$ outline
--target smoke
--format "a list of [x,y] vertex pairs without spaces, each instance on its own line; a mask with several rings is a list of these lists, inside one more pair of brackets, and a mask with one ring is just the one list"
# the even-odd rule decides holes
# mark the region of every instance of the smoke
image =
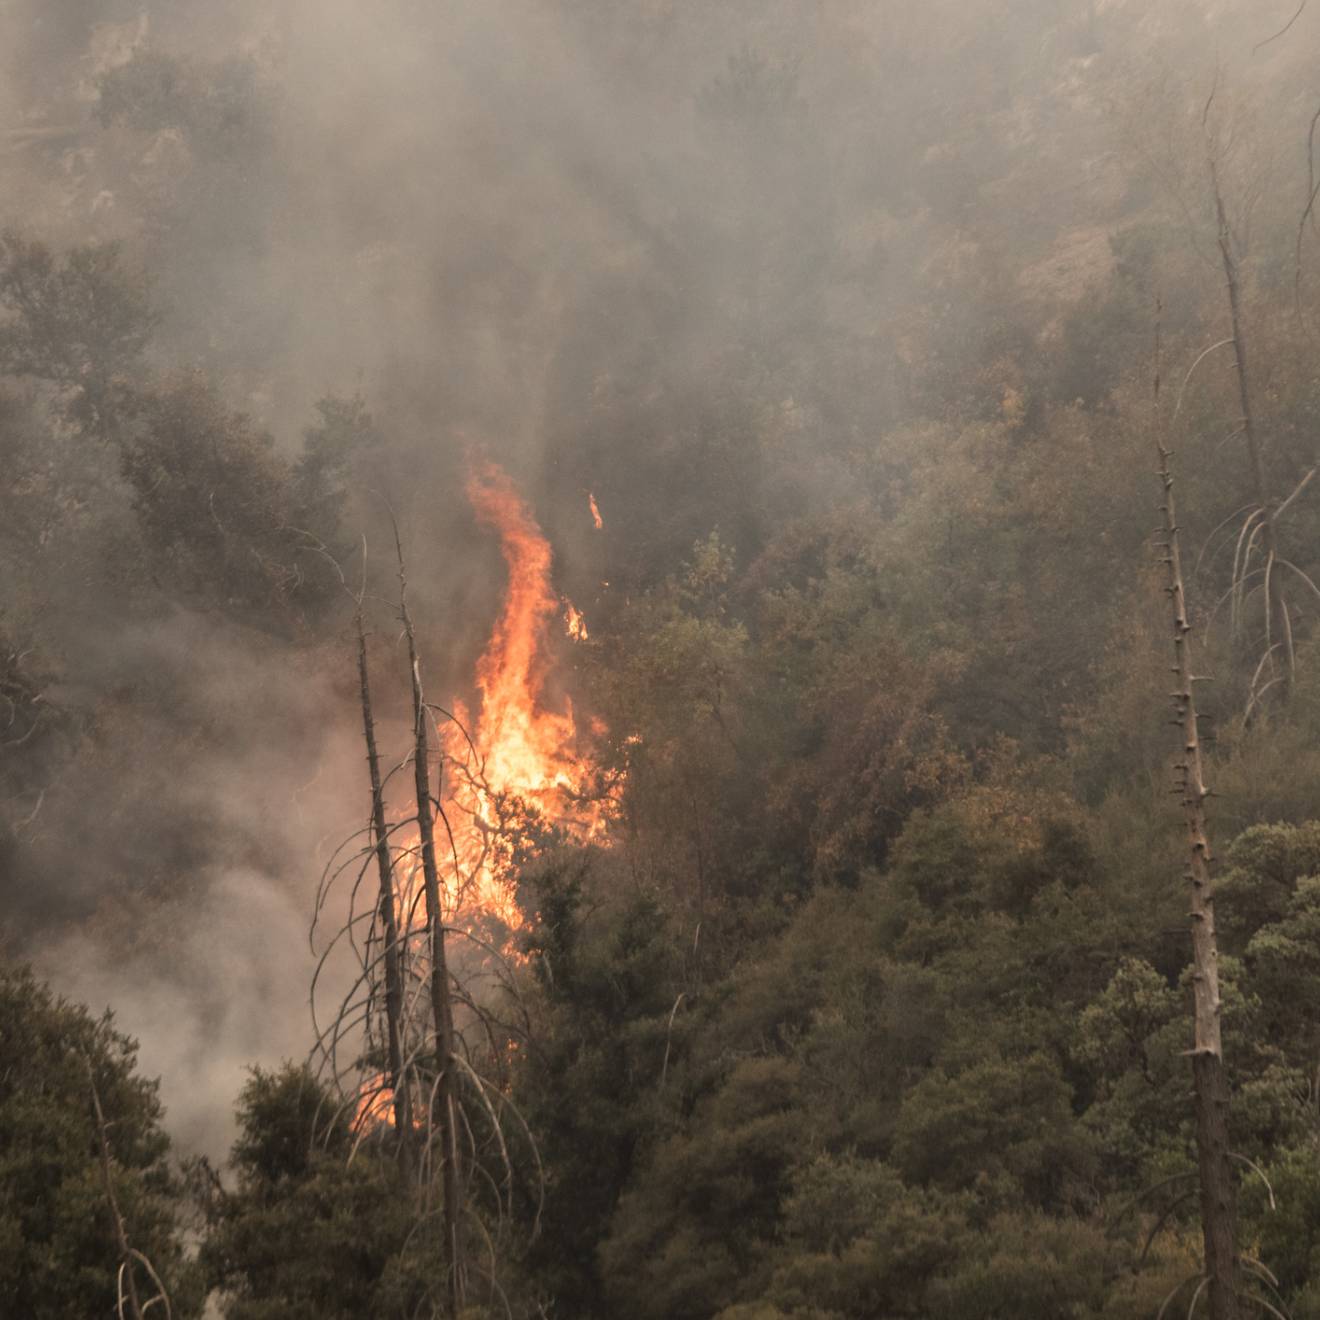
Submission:
[[8,920],[25,934],[22,949],[61,993],[115,1013],[118,1025],[139,1040],[144,1071],[160,1078],[170,1127],[181,1149],[223,1156],[232,1136],[233,1102],[248,1066],[305,1057],[312,1034],[307,992],[314,960],[307,939],[316,880],[331,848],[362,823],[361,751],[353,741],[351,657],[346,648],[300,649],[184,611],[133,627],[84,628],[81,651],[70,637],[64,685],[52,697],[91,714],[91,727],[52,788],[26,839],[25,872],[37,882],[12,893]]
[[[428,0],[12,0],[0,7],[7,77],[0,80],[2,219],[57,246],[113,239],[151,275],[162,322],[151,351],[154,371],[200,368],[291,455],[319,396],[364,394],[384,442],[361,462],[345,524],[368,535],[371,590],[394,592],[384,493],[403,527],[430,688],[469,696],[474,662],[497,611],[502,561],[462,498],[469,455],[494,458],[531,501],[555,548],[557,581],[597,625],[628,595],[672,573],[696,539],[715,529],[746,563],[792,518],[857,499],[859,457],[875,455],[887,430],[976,389],[1006,343],[1057,323],[1109,261],[1108,238],[1155,205],[1113,162],[1136,69],[1181,67],[1290,89],[1314,46],[1317,14],[1253,55],[1295,6],[1023,0],[901,2]],[[104,514],[93,528],[39,531],[5,556],[15,584],[0,621],[30,637],[55,674],[49,695],[80,727],[77,758],[61,766],[29,831],[7,895],[11,939],[64,993],[113,1006],[163,1088],[181,1146],[222,1149],[244,1066],[307,1050],[307,921],[325,853],[366,815],[349,637],[337,625],[289,637],[171,604],[146,615],[122,606],[146,587],[114,580],[132,509],[103,457],[88,497]],[[406,708],[397,664],[380,687],[386,725]],[[1279,89],[1280,127],[1306,119],[1301,99]],[[377,651],[388,668],[390,610],[379,606]]]
[[101,923],[40,944],[33,954],[34,967],[65,995],[87,1004],[94,1011],[112,1008],[117,1026],[140,1041],[139,1064],[145,1075],[159,1077],[169,1127],[178,1149],[223,1160],[233,1139],[232,1105],[250,1067],[306,1057],[311,1021],[304,1007],[313,961],[308,951],[306,900],[281,877],[242,871],[193,874],[187,880],[190,898],[155,909],[133,932],[105,930]]

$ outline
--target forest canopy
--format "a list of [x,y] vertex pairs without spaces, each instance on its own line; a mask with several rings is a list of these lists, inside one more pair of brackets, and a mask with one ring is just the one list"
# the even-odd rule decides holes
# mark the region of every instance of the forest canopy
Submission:
[[1319,7],[1294,0],[928,0],[375,3],[348,0],[19,0],[3,9],[0,152],[0,1313],[26,1316],[795,1320],[1320,1316],[1320,373]]

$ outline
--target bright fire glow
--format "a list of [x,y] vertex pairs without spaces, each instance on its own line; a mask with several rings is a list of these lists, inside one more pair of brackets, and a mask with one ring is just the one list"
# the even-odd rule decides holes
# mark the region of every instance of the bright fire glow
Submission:
[[384,1123],[394,1127],[394,1094],[387,1082],[384,1074],[378,1073],[364,1079],[358,1087],[354,1125],[366,1124],[373,1125]]
[[[546,820],[581,840],[602,834],[606,821],[599,802],[586,798],[593,767],[577,748],[577,728],[569,702],[561,713],[548,709],[543,699],[548,667],[549,622],[559,613],[560,603],[550,584],[551,550],[530,510],[501,469],[487,463],[473,470],[466,492],[479,522],[498,533],[509,577],[504,606],[475,674],[481,698],[480,711],[471,732],[482,777],[490,793],[511,795],[532,807]],[[571,604],[567,606],[570,636],[586,636],[580,615]],[[449,749],[455,762],[465,759],[454,740],[462,742],[461,733],[451,731]],[[492,829],[497,822],[484,813],[480,818]]]
[[[588,797],[593,773],[592,761],[578,750],[578,731],[570,702],[559,712],[546,706],[544,689],[550,662],[550,623],[561,611],[561,600],[551,587],[552,550],[529,508],[500,467],[485,462],[473,468],[465,491],[479,523],[498,534],[509,577],[502,608],[475,672],[480,701],[475,720],[461,701],[452,706],[460,724],[441,724],[440,732],[445,756],[443,793],[453,845],[442,823],[437,822],[436,847],[451,920],[457,924],[484,915],[498,917],[512,932],[526,925],[514,899],[511,869],[513,860],[508,825],[529,812],[579,841],[603,836],[608,815],[600,799]],[[567,632],[576,641],[587,637],[585,621],[571,602],[563,601]],[[403,885],[408,907],[421,882],[419,863]]]
[[[510,870],[513,860],[508,827],[529,813],[580,841],[603,836],[608,814],[600,799],[588,796],[594,771],[590,759],[578,749],[578,730],[571,705],[566,699],[561,712],[546,705],[545,684],[551,659],[550,623],[561,612],[561,600],[551,586],[552,551],[531,511],[502,470],[489,462],[473,467],[465,491],[479,523],[497,533],[509,576],[503,606],[475,672],[480,701],[475,720],[461,701],[452,706],[460,724],[442,723],[443,793],[453,846],[442,823],[437,822],[436,847],[451,921],[462,924],[464,917],[495,916],[513,931],[526,924],[514,900]],[[568,636],[577,641],[588,637],[584,619],[570,601],[562,602]],[[403,891],[407,912],[421,884],[420,873],[406,876]],[[593,720],[592,730],[598,737],[604,728]]]
[[583,615],[569,600],[564,599],[566,630],[569,637],[576,641],[584,641],[588,639],[589,633]]
[[589,508],[596,530],[603,530],[603,519],[600,512],[595,498],[594,493],[588,492]]
[[[603,838],[610,817],[605,803],[590,796],[594,765],[578,748],[578,731],[570,702],[559,712],[546,705],[545,683],[551,661],[550,624],[563,611],[568,636],[583,641],[588,634],[581,612],[551,589],[552,551],[530,509],[501,468],[485,463],[473,467],[465,492],[480,524],[498,534],[509,578],[502,607],[474,674],[480,699],[475,720],[460,701],[451,707],[461,724],[440,723],[443,766],[442,798],[451,833],[437,820],[435,836],[438,868],[445,892],[446,924],[490,934],[488,919],[494,917],[513,934],[527,926],[514,894],[514,842],[519,820],[529,813],[580,841]],[[400,923],[416,930],[426,923],[415,831],[399,840],[407,860],[400,867]],[[379,1074],[363,1081],[358,1104],[358,1121],[393,1123],[392,1095]],[[589,724],[596,737],[606,733],[603,723],[594,717]],[[506,940],[506,955],[518,957]]]

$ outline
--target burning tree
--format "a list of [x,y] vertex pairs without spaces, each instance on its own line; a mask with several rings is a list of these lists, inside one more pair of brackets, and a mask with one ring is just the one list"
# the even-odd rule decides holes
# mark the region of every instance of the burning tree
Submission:
[[[562,610],[573,638],[586,635],[580,613],[550,590],[551,549],[505,474],[489,464],[474,471],[467,492],[481,522],[498,530],[510,579],[505,604],[477,670],[480,710],[474,722],[460,703],[449,710],[427,700],[401,541],[395,528],[399,589],[397,608],[409,669],[411,733],[406,754],[388,770],[382,767],[372,695],[363,584],[354,595],[358,674],[370,794],[369,821],[342,846],[323,875],[312,934],[341,882],[348,884],[347,909],[320,956],[312,997],[337,950],[351,949],[355,972],[317,1036],[316,1055],[339,1100],[330,1126],[349,1113],[356,1140],[393,1143],[401,1182],[415,1204],[414,1241],[423,1245],[438,1222],[443,1285],[425,1299],[433,1314],[460,1315],[469,1292],[483,1284],[490,1304],[501,1298],[495,1241],[514,1203],[516,1145],[540,1173],[535,1141],[507,1092],[505,1063],[527,1034],[500,1010],[518,1006],[515,967],[522,958],[516,938],[528,924],[516,900],[514,873],[523,846],[548,830],[587,840],[603,837],[608,815],[591,787],[591,763],[578,752],[574,714],[549,711],[542,702],[547,626]],[[392,787],[400,771],[411,771],[406,799]]]

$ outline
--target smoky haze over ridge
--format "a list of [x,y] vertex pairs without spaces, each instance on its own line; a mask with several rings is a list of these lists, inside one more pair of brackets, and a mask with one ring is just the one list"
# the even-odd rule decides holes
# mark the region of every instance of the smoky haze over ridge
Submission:
[[[853,460],[926,403],[909,352],[915,306],[939,306],[943,379],[973,375],[980,346],[1000,331],[988,307],[951,293],[967,263],[984,260],[1024,300],[1068,307],[1111,261],[1107,238],[1151,198],[1113,173],[1117,61],[1148,43],[1209,69],[1219,47],[1244,52],[1274,27],[1250,6],[1098,4],[1098,46],[1083,25],[1044,26],[1056,4],[754,3],[350,3],[346,0],[9,3],[0,6],[7,51],[0,219],[57,247],[118,240],[129,263],[149,269],[160,320],[148,358],[162,378],[199,371],[292,455],[320,397],[363,395],[380,437],[356,469],[345,521],[350,541],[367,534],[374,591],[393,593],[388,523],[372,490],[389,496],[404,533],[431,689],[462,694],[496,610],[503,566],[462,498],[469,452],[501,462],[530,500],[556,551],[557,583],[595,619],[675,570],[695,540],[715,530],[747,562],[800,513],[855,497]],[[302,1054],[307,1045],[305,926],[326,847],[361,822],[363,801],[350,637],[342,619],[295,637],[176,602],[124,618],[105,563],[132,519],[122,492],[117,525],[24,559],[2,622],[50,666],[52,700],[75,715],[83,742],[4,865],[10,943],[67,994],[115,1007],[157,1073],[183,1144],[222,1152],[244,1065]],[[399,660],[387,606],[375,619],[381,664]],[[405,691],[398,672],[380,681],[398,735]],[[132,91],[132,113],[109,115],[105,88]],[[1303,44],[1261,52],[1287,68]],[[598,496],[606,528],[592,529],[587,492]]]

